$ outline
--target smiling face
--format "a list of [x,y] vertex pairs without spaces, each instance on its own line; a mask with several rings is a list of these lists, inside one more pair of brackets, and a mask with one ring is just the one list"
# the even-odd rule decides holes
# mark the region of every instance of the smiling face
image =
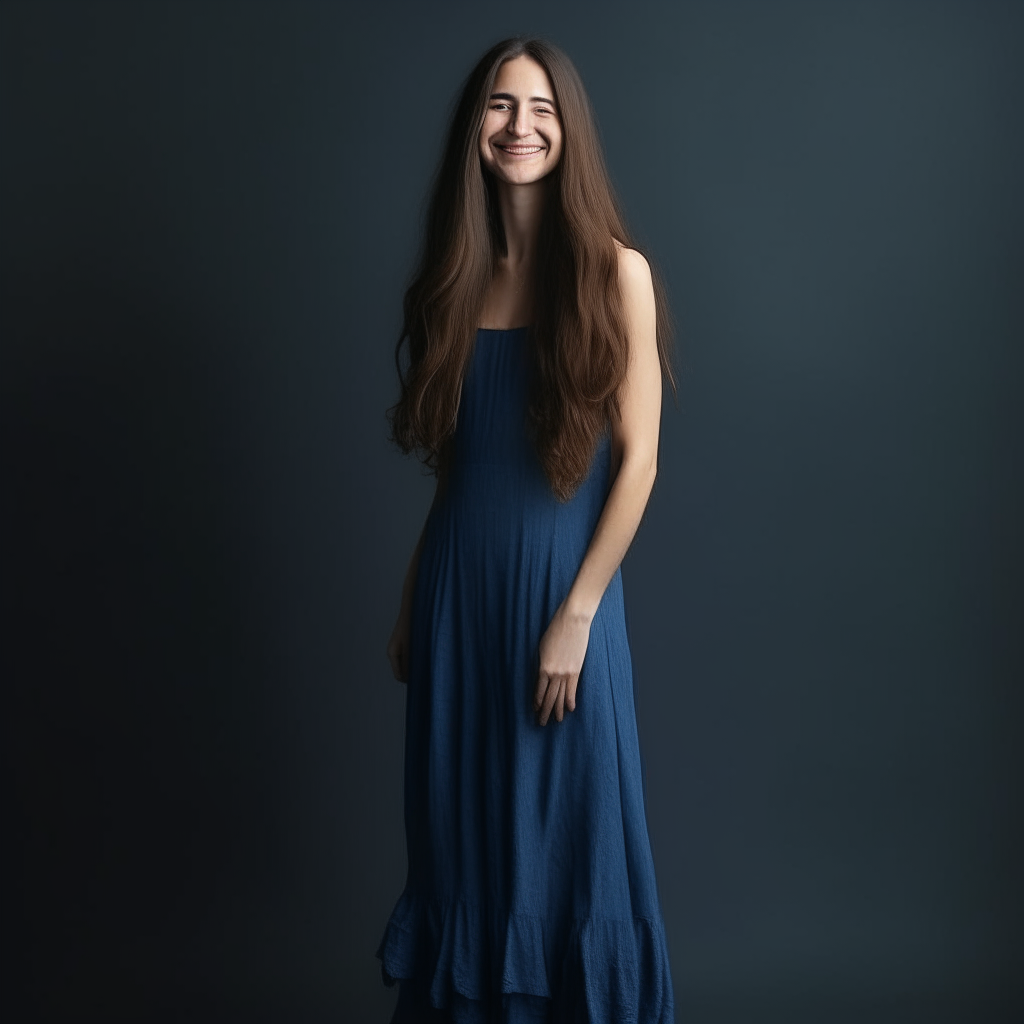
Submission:
[[557,165],[562,149],[562,132],[550,79],[542,66],[530,57],[524,55],[505,62],[498,70],[479,137],[479,148],[484,164],[498,179],[510,184],[528,184],[543,178]]

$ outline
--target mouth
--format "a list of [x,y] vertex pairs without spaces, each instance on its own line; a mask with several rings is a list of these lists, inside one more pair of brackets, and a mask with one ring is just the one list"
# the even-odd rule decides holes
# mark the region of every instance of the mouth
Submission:
[[495,147],[514,157],[531,157],[543,151],[545,147],[539,145],[501,144],[495,143]]

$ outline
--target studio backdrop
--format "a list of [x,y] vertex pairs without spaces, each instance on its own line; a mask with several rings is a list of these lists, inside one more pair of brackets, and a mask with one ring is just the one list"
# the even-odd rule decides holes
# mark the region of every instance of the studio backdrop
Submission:
[[404,691],[384,656],[406,567],[433,493],[433,479],[388,444],[385,411],[398,397],[393,348],[447,116],[463,77],[486,46],[517,32],[547,36],[575,61],[593,100],[612,176],[630,225],[661,271],[675,316],[679,401],[665,394],[657,484],[623,570],[650,828],[681,1022],[1013,1021],[1021,1009],[1022,402],[1022,5],[997,2],[877,2],[383,3],[6,3],[0,8],[3,498],[3,737],[9,798],[5,914],[12,979],[0,995],[5,1019],[51,1021],[388,1021],[396,993],[383,989],[374,952],[405,875],[402,793]]

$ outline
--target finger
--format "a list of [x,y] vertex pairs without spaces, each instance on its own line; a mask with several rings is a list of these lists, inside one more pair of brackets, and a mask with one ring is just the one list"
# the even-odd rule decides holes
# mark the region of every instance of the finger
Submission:
[[545,724],[550,721],[556,705],[561,684],[561,679],[556,676],[551,678],[544,703],[544,720]]
[[548,687],[550,682],[549,678],[545,677],[543,688],[535,702],[535,713],[537,721],[541,725],[545,724],[544,704],[546,700]]
[[563,677],[559,682],[559,686],[558,691],[554,705],[554,711],[555,717],[558,722],[562,722],[564,715],[564,703],[566,691],[566,682]]
[[546,725],[558,694],[559,685],[560,681],[558,677],[550,677],[547,690],[543,702],[541,712],[541,725]]
[[541,708],[548,686],[549,678],[546,673],[542,672],[539,675],[535,690],[533,702],[533,708],[535,712],[539,712]]
[[559,676],[552,680],[548,716],[548,722],[557,718],[557,709],[559,693],[561,688],[562,681]]
[[570,677],[567,683],[566,690],[565,706],[567,711],[571,712],[575,710],[577,689],[579,677],[578,674]]

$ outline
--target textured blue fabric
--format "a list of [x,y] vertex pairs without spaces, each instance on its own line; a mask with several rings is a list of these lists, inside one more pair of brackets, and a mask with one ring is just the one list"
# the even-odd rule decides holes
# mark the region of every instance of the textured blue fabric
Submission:
[[587,479],[567,504],[556,501],[527,433],[525,421],[530,359],[528,328],[478,331],[460,402],[450,482],[427,518],[413,600],[405,744],[405,816],[408,878],[377,951],[385,985],[402,981],[394,1022],[588,1022],[592,1024],[667,1024],[674,1020],[672,980],[646,820],[631,663],[624,612],[621,571],[616,571],[594,617],[578,688],[576,710],[541,728],[532,710],[540,638],[571,587],[610,489],[610,434],[605,430]]

